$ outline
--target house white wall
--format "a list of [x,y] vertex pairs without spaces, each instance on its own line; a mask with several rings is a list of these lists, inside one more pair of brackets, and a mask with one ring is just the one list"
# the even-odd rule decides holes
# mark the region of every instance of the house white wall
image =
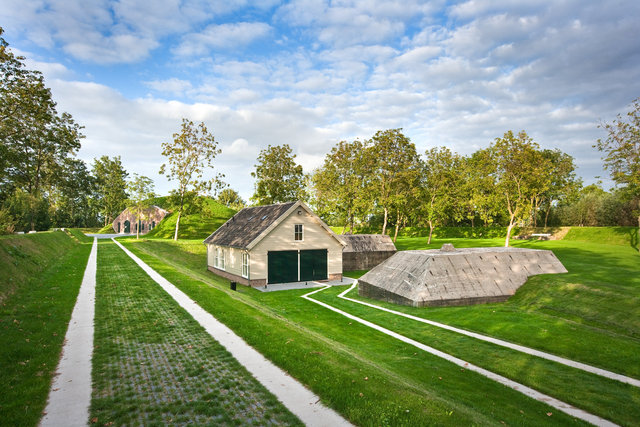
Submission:
[[[319,249],[328,249],[327,271],[328,275],[342,274],[342,245],[324,229],[316,219],[303,208],[299,207],[283,220],[263,239],[251,250],[250,255],[251,279],[267,279],[267,251]],[[304,224],[303,241],[294,240],[294,224]]]
[[208,267],[215,267],[215,258],[216,248],[224,252],[225,262],[224,268],[218,267],[220,269],[232,274],[240,276],[242,275],[242,254],[245,250],[209,244],[207,246],[207,263]]

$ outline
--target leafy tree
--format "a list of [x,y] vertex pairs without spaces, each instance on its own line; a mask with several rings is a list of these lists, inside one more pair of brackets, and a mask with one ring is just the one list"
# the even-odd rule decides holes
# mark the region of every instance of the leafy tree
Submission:
[[411,207],[410,201],[415,199],[412,192],[416,187],[416,183],[421,169],[420,160],[414,144],[403,134],[401,129],[390,129],[383,131],[379,131],[370,139],[365,155],[373,159],[372,172],[372,184],[371,189],[377,204],[383,210],[383,219],[382,234],[386,234],[390,210],[396,212],[396,226],[404,222]]
[[73,159],[69,158],[65,160],[64,170],[61,175],[56,180],[57,184],[53,189],[49,191],[50,197],[50,209],[55,226],[62,227],[92,227],[99,224],[96,211],[92,205],[91,200],[96,191],[96,185],[95,180],[90,174],[84,162],[78,159]]
[[296,155],[292,154],[292,150],[289,145],[285,144],[280,146],[269,146],[261,151],[257,159],[258,164],[254,165],[255,169],[250,175],[256,180],[254,193],[251,198],[253,202],[259,205],[264,205],[287,202],[295,200],[305,200],[307,197],[305,189],[305,179],[302,167],[295,162]]
[[550,211],[553,205],[564,201],[574,196],[582,185],[581,180],[575,175],[575,166],[573,157],[557,149],[553,150],[546,149],[542,151],[543,157],[548,160],[549,168],[546,172],[548,181],[545,191],[541,192],[535,200],[533,226],[537,227],[537,218],[536,214],[539,208],[543,209],[544,213],[544,227],[547,228]]
[[199,194],[209,192],[214,187],[217,191],[223,184],[221,179],[224,175],[218,174],[209,179],[204,179],[204,172],[213,168],[213,162],[216,156],[221,153],[213,134],[210,133],[203,122],[196,127],[192,121],[183,118],[181,132],[173,134],[173,141],[162,143],[163,155],[168,158],[168,163],[161,166],[159,174],[166,174],[169,181],[176,180],[179,187],[171,192],[178,208],[178,213],[175,230],[174,240],[178,239],[179,224],[182,213],[190,195],[196,198]]
[[606,139],[598,139],[595,147],[605,154],[604,161],[604,166],[610,173],[612,178],[621,188],[628,197],[636,201],[637,205],[636,213],[638,224],[638,236],[640,241],[640,97],[632,101],[632,108],[626,115],[626,120],[620,115],[610,123],[603,123],[599,126],[608,133]]
[[429,228],[428,244],[430,245],[435,224],[440,224],[450,216],[450,213],[457,201],[457,191],[461,185],[461,160],[460,156],[452,152],[446,147],[428,149],[425,154],[424,171],[424,181],[421,193],[421,199],[423,202],[421,206],[421,210],[424,215]]
[[125,208],[128,196],[126,192],[128,175],[123,166],[119,155],[113,158],[106,156],[102,156],[98,159],[94,159],[92,171],[95,182],[96,189],[94,194],[98,208],[103,217],[104,225],[111,223]]
[[457,191],[457,202],[454,208],[454,217],[459,221],[463,219],[467,219],[471,222],[472,228],[475,224],[475,218],[477,217],[482,220],[485,227],[492,224],[500,207],[500,202],[495,186],[495,169],[491,153],[487,148],[476,152],[470,156],[461,159],[460,164],[460,169],[461,181]]
[[149,177],[139,175],[134,172],[133,179],[127,183],[127,190],[130,195],[128,202],[129,205],[136,218],[136,236],[139,240],[140,226],[140,221],[146,219],[147,212],[151,206],[151,200],[155,197],[153,181]]
[[220,192],[217,201],[225,206],[238,211],[245,207],[246,207],[246,203],[239,194],[238,192],[231,188],[226,188]]
[[509,221],[504,247],[508,247],[512,230],[515,225],[529,216],[532,205],[531,200],[546,190],[546,173],[550,168],[549,162],[542,154],[537,145],[523,130],[516,135],[511,131],[507,131],[502,138],[496,138],[490,149],[495,168],[496,184],[497,193],[502,197],[502,204],[508,215]]
[[[29,210],[31,230],[35,229],[36,205],[47,198],[46,190],[55,186],[55,178],[60,176],[66,157],[73,156],[80,147],[81,128],[68,113],[57,114],[56,106],[40,72],[26,69],[23,62],[25,58],[15,55],[9,51],[7,43],[0,36],[0,201],[4,200],[18,189],[29,195],[30,202],[22,206]],[[18,198],[23,199],[22,194]]]
[[319,210],[325,214],[333,214],[335,218],[344,224],[342,231],[343,235],[348,225],[350,234],[354,232],[356,218],[362,218],[373,208],[373,201],[371,197],[371,192],[367,190],[371,183],[371,159],[365,156],[365,144],[358,140],[352,142],[342,141],[332,148],[330,153],[326,155],[323,166],[315,171],[311,178]]

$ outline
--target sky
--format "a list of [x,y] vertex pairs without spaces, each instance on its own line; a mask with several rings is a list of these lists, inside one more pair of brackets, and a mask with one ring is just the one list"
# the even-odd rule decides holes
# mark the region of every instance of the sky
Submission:
[[79,157],[90,165],[95,157],[120,155],[126,170],[153,178],[158,194],[167,194],[174,184],[157,173],[163,161],[161,143],[171,141],[183,118],[205,123],[222,150],[208,176],[223,172],[225,181],[247,200],[253,193],[254,180],[250,175],[260,151],[270,145],[289,144],[306,173],[322,165],[324,156],[341,140],[368,139],[378,130],[401,128],[421,152],[441,145],[466,156],[486,146],[509,130],[525,130],[542,148],[557,148],[573,156],[586,185],[602,179],[606,189],[611,183],[602,167],[601,154],[591,146],[606,134],[597,125],[629,110],[631,101],[640,96],[640,2],[636,0],[514,1],[503,0],[425,1],[221,0],[0,0],[0,24],[11,50],[26,57],[27,67],[42,71],[60,111],[68,111],[85,130]]

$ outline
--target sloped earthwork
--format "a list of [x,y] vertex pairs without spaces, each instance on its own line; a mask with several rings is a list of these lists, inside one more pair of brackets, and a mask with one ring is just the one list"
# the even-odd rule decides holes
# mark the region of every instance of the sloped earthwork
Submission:
[[551,251],[519,248],[471,248],[447,250],[416,250],[399,252],[368,272],[359,279],[359,294],[362,296],[394,303],[419,307],[426,306],[442,306],[463,305],[504,301],[514,294],[519,287],[525,283],[529,276],[540,274],[563,273],[568,272]]

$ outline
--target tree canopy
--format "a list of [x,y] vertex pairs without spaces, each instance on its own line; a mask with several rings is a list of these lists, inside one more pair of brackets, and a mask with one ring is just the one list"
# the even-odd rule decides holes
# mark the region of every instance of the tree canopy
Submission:
[[261,151],[257,159],[257,163],[253,172],[251,172],[251,176],[256,179],[254,193],[250,199],[258,205],[265,205],[306,199],[305,184],[305,179],[302,167],[295,160],[296,156],[289,145],[285,144],[277,146],[269,146]]
[[631,109],[626,115],[626,119],[619,115],[610,123],[605,122],[600,125],[607,133],[607,138],[598,140],[595,147],[605,154],[604,161],[604,166],[610,172],[611,177],[629,198],[635,200],[637,204],[636,214],[639,228],[638,233],[640,241],[640,98],[636,98],[632,103]]
[[217,155],[221,153],[214,135],[210,133],[203,121],[197,126],[191,121],[183,117],[181,132],[173,134],[173,141],[162,143],[162,155],[167,157],[167,162],[161,166],[159,173],[166,174],[169,181],[176,181],[178,187],[171,191],[173,197],[178,207],[178,211],[174,236],[174,240],[178,239],[180,219],[188,198],[194,199],[199,195],[221,187],[223,175],[218,174],[205,179],[205,171],[209,172],[214,167],[213,162]]

